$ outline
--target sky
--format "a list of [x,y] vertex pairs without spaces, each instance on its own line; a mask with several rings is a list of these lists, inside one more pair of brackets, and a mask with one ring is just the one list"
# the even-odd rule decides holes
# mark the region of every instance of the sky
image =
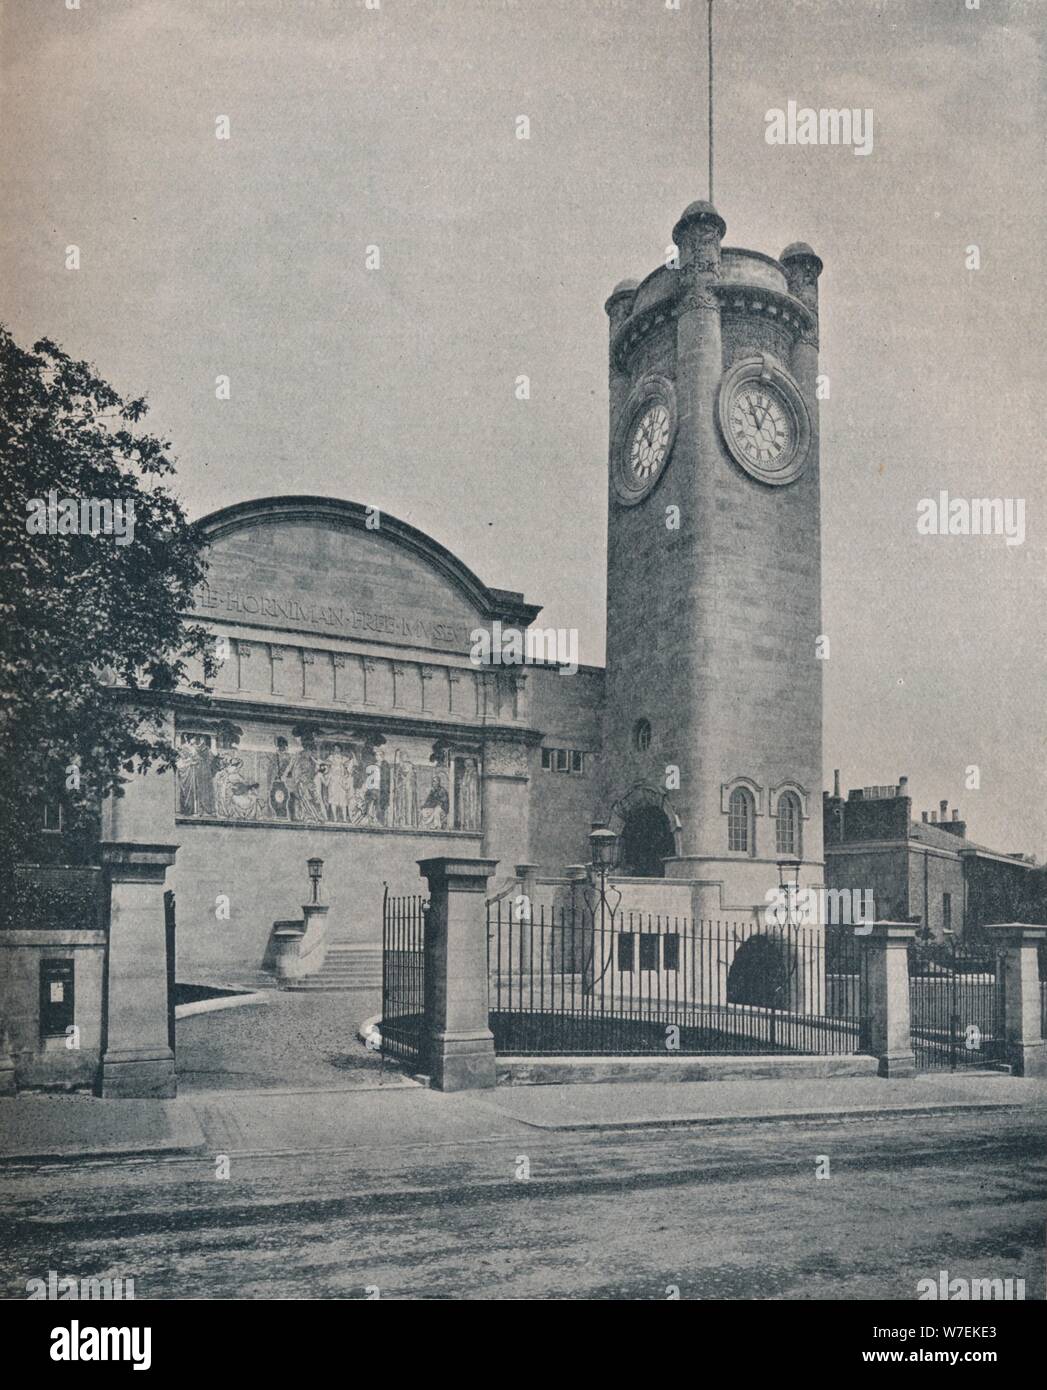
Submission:
[[[244,499],[294,492],[341,496],[382,508],[436,537],[488,582],[544,604],[543,623],[578,629],[582,661],[603,662],[607,439],[607,294],[621,278],[643,276],[663,260],[680,210],[707,191],[705,6],[697,0],[471,0],[283,0],[78,0],[3,0],[1,7],[0,316],[22,344],[49,335],[128,395],[147,395],[150,427],[173,441],[181,497],[192,517]],[[715,201],[728,226],[726,242],[774,254],[801,239],[823,257],[821,359],[831,396],[821,404],[826,786],[838,766],[845,789],[909,777],[916,814],[945,798],[967,818],[970,837],[1000,850],[1047,854],[1044,468],[1043,147],[1043,0],[834,0],[716,0]],[[768,145],[766,113],[787,103],[872,110],[874,149]],[[917,503],[940,494],[1022,499],[1026,537],[917,535]],[[215,399],[216,376],[230,377],[230,399]],[[80,270],[65,269],[68,245],[80,247]],[[520,375],[530,377],[530,400],[515,398]],[[230,139],[216,139],[217,117],[228,117]]]

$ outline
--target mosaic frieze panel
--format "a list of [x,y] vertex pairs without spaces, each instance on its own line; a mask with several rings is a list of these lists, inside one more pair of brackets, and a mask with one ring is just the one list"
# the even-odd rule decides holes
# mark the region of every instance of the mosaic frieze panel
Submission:
[[480,830],[482,821],[480,749],[475,745],[441,737],[437,739],[362,731],[335,730],[316,721],[281,724],[184,719],[179,722],[176,779],[177,813],[180,817],[210,821],[329,825],[411,831]]

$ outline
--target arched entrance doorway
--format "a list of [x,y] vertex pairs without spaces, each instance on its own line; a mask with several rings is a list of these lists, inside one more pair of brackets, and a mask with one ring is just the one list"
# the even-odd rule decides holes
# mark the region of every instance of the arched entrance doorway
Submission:
[[619,864],[621,873],[631,876],[646,877],[664,877],[664,860],[676,854],[675,841],[670,821],[664,810],[655,805],[642,804],[633,807],[626,813],[621,833]]

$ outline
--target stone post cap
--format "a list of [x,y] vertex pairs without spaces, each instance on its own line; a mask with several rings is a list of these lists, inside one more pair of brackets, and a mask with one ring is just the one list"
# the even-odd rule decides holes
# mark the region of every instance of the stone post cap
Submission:
[[116,881],[137,879],[147,881],[162,882],[167,868],[175,862],[178,845],[147,843],[131,841],[108,841],[101,844],[102,862]]
[[514,865],[517,878],[524,879],[537,875],[538,870],[538,865],[527,863]]
[[858,929],[858,935],[868,941],[880,944],[892,944],[907,945],[915,940],[919,928],[917,923],[903,922],[878,921],[870,924],[868,930]]
[[496,871],[499,861],[493,859],[439,856],[418,861],[420,874],[429,880],[430,889],[444,886],[460,891],[470,891],[485,892],[488,880]]
[[1047,939],[1047,924],[1013,923],[994,923],[985,925],[983,929],[993,934],[995,938],[994,944],[1021,944],[1036,945]]
[[300,920],[289,919],[273,922],[273,936],[278,937],[302,937],[305,932],[305,923]]
[[582,882],[587,880],[588,874],[588,867],[585,865],[568,865],[565,869],[565,877],[572,882]]

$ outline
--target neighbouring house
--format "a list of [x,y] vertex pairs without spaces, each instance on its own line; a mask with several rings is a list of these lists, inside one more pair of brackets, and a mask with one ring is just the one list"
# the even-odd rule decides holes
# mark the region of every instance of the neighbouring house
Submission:
[[837,771],[832,794],[823,793],[823,823],[827,885],[831,888],[870,891],[874,895],[877,917],[892,920],[918,919],[938,939],[949,933],[972,940],[986,924],[1010,921],[1047,922],[1047,870],[1030,856],[995,851],[968,839],[966,822],[942,800],[937,811],[925,811],[914,820],[906,776],[894,784],[851,789],[844,800]]

